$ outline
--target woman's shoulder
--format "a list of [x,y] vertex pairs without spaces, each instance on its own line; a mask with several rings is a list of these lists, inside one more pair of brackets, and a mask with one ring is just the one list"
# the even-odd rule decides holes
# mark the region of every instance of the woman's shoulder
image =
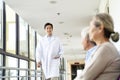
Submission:
[[111,54],[110,53],[112,54],[114,53],[118,53],[118,52],[115,46],[113,46],[115,45],[110,42],[107,42],[103,44],[100,46],[100,51],[101,51],[107,54],[107,53]]
[[111,42],[105,42],[107,43],[104,43],[100,46],[104,49],[109,49],[115,47]]

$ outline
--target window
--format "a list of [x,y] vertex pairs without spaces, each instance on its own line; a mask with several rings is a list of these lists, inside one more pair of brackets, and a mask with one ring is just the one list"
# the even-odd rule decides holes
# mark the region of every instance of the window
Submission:
[[[37,75],[41,77],[38,77],[37,78],[37,80],[41,80],[42,79],[40,78],[44,76],[41,75],[42,67],[38,68],[37,66],[38,73],[37,71]],[[39,42],[41,37],[37,32],[37,45]]]
[[3,2],[4,1],[0,0],[0,48],[3,48]]
[[30,69],[35,69],[35,63],[36,62],[30,61]]
[[41,37],[37,32],[37,44],[38,44]]
[[[30,62],[30,69],[35,70],[35,62],[31,61]],[[35,71],[30,71],[30,75],[33,76],[35,76]],[[31,77],[31,80],[35,80],[35,77]]]
[[0,55],[0,68],[2,66],[3,62],[3,58],[1,54]]
[[35,32],[30,26],[30,58],[35,60]]
[[[4,66],[2,65],[3,61],[3,58],[1,54],[0,55],[0,67]],[[0,77],[2,77],[2,69],[0,69]],[[1,78],[0,80],[2,80]]]
[[20,31],[18,32],[20,32],[19,37],[20,35],[20,55],[22,55],[28,57],[28,25],[21,17],[19,21],[20,21],[20,29],[19,27]]
[[[6,70],[6,76],[17,76],[17,70],[15,70],[16,67],[17,69],[18,65],[18,59],[12,57],[6,56],[6,67],[10,67],[13,68],[15,69],[8,70]],[[10,78],[6,78],[6,80],[17,80],[17,77],[11,78],[13,77],[8,77]]]
[[[28,71],[26,70],[20,70],[20,76],[23,76],[19,78],[21,79],[19,80],[28,80],[27,74],[28,76]],[[28,61],[22,60],[20,60],[20,68],[23,69],[28,69]]]
[[12,53],[14,53],[15,55],[16,51],[16,26],[15,17],[15,13],[7,4],[6,6],[6,51]]

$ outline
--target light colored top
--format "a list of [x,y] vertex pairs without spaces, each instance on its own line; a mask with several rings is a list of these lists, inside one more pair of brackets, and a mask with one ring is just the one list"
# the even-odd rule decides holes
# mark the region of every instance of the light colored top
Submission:
[[89,63],[89,61],[91,57],[92,53],[94,53],[96,51],[97,47],[98,46],[95,46],[91,48],[87,51],[86,55],[85,64]]
[[59,69],[60,61],[60,57],[56,59],[54,58],[57,57],[63,54],[63,49],[60,41],[58,37],[53,36],[49,37],[46,35],[45,37],[41,38],[38,44],[37,43],[36,54],[36,60],[37,62],[41,62],[42,64],[42,68],[46,79],[54,77],[59,77]]
[[77,80],[117,80],[117,79],[120,74],[120,56],[116,48],[112,43],[108,42],[107,42],[105,43],[104,43],[99,46],[98,47],[96,51],[94,51],[96,52],[92,54],[90,61],[85,67],[85,68],[82,73],[79,77],[80,78],[74,79]]
[[50,43],[51,41],[52,36],[46,36],[47,39]]

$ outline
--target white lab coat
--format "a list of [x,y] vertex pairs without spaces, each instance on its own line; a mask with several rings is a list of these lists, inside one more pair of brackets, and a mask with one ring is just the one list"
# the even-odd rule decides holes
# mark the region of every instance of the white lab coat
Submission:
[[59,38],[55,37],[56,36],[51,36],[51,38],[52,39],[48,40],[47,34],[45,37],[41,38],[37,46],[36,51],[36,60],[37,62],[41,62],[42,64],[42,68],[46,79],[54,77],[59,77],[59,69],[60,61],[59,57],[58,59],[54,59],[54,57],[58,56],[62,56],[60,55],[63,54],[63,49],[60,42]]

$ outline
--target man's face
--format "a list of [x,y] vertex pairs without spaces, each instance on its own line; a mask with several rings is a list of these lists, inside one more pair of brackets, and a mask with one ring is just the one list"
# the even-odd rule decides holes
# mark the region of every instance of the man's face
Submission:
[[51,25],[47,25],[45,29],[46,34],[51,35],[52,35],[52,33],[53,29]]
[[82,45],[85,51],[86,50],[87,50],[88,45],[88,41],[86,37],[82,38],[82,39],[81,43],[82,41]]

